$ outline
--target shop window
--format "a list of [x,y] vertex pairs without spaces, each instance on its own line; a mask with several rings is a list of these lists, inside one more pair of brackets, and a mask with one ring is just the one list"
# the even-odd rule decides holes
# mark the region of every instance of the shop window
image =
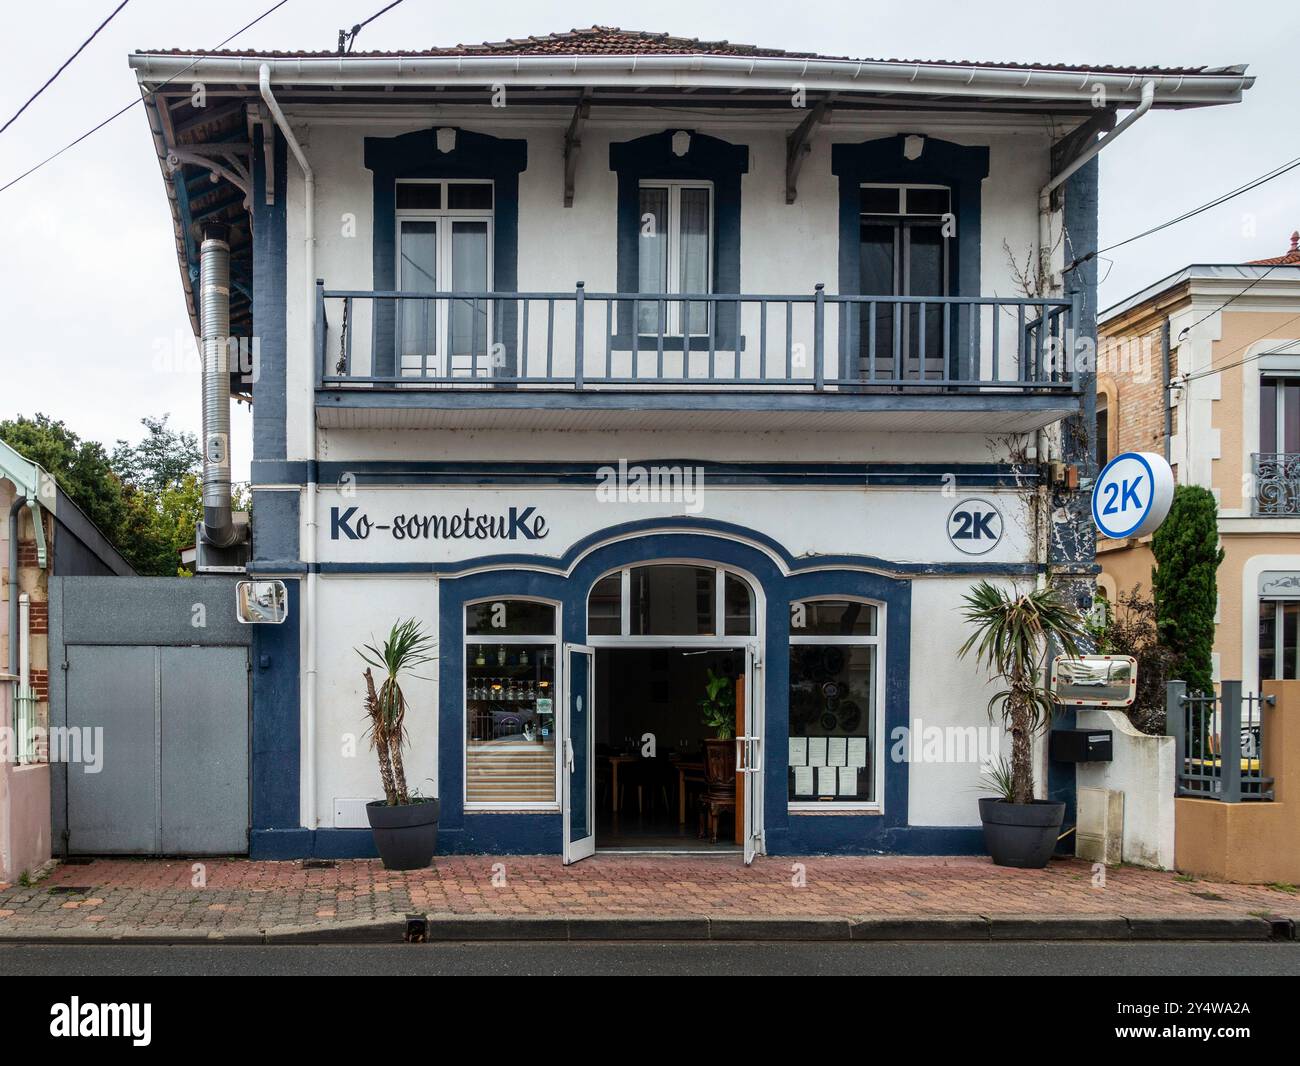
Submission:
[[466,607],[465,672],[466,725],[465,796],[466,807],[519,808],[553,807],[557,801],[556,703],[557,611],[553,605],[534,601],[505,599],[471,604]]
[[594,585],[588,601],[588,632],[589,636],[713,638],[727,636],[753,636],[756,631],[755,593],[746,578],[722,568],[692,564],[664,563],[629,567],[605,576]]
[[876,805],[878,780],[877,721],[881,685],[880,664],[879,608],[871,603],[848,599],[799,600],[791,605],[788,799],[793,807],[818,807],[828,805]]

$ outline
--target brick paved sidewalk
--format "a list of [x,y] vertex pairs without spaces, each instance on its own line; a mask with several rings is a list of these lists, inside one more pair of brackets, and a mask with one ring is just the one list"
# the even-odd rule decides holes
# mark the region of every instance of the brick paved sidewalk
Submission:
[[[199,872],[186,860],[99,860],[83,865],[62,865],[34,886],[0,885],[0,937],[82,934],[104,935],[176,932],[201,935],[246,932],[289,926],[330,926],[398,918],[412,912],[441,916],[606,918],[897,918],[956,915],[1183,917],[1300,917],[1300,895],[1277,888],[1185,881],[1170,873],[1124,867],[1106,871],[1105,885],[1094,885],[1090,865],[1074,860],[1054,861],[1046,871],[1008,871],[976,857],[762,858],[746,869],[736,857],[598,856],[565,868],[556,857],[439,857],[431,870],[388,873],[375,861],[342,861],[330,869],[306,869],[298,862],[205,861]],[[794,862],[803,864],[806,888],[792,885]],[[191,884],[202,873],[202,888]]]

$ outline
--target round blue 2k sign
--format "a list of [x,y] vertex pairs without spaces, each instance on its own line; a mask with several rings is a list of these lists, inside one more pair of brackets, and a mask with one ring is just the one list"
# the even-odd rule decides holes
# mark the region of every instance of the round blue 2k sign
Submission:
[[1169,464],[1158,454],[1146,452],[1125,452],[1112,459],[1101,472],[1093,489],[1092,508],[1095,525],[1105,536],[1115,539],[1144,535],[1156,529],[1168,514],[1174,492],[1174,476]]

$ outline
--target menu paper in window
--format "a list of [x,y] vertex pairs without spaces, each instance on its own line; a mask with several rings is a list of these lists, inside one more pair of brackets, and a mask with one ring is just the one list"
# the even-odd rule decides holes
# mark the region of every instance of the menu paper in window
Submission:
[[833,737],[827,739],[827,765],[837,767],[846,766],[846,737]]
[[794,790],[796,796],[813,796],[814,787],[813,768],[806,766],[795,766],[794,771]]
[[847,766],[860,769],[867,768],[867,738],[852,737],[847,739]]
[[808,738],[808,766],[823,767],[827,765],[826,760],[827,746],[826,737]]
[[836,792],[836,768],[832,767],[822,766],[817,768],[818,776],[818,795],[823,796],[834,796]]
[[858,791],[857,778],[858,770],[850,766],[840,766],[838,770],[838,791],[840,796],[856,796]]
[[802,767],[808,765],[808,747],[807,738],[790,738],[789,745],[790,752],[789,763],[792,767]]

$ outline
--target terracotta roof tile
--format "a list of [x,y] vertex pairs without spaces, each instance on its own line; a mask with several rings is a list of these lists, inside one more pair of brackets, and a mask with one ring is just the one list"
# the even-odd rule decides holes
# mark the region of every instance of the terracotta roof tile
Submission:
[[[662,33],[628,30],[616,27],[594,26],[567,32],[481,43],[398,51],[373,51],[348,53],[359,58],[584,55],[701,55],[831,60],[1013,69],[1111,74],[1148,74],[1187,75],[1230,72],[1243,73],[1245,68],[1175,67],[1134,67],[1128,66],[1049,64],[1024,62],[954,60],[872,59],[765,48],[727,41],[708,41]],[[141,54],[265,58],[336,58],[337,52],[284,50],[196,50],[172,48],[141,50]]]
[[1293,231],[1290,238],[1290,246],[1288,251],[1280,256],[1251,261],[1247,265],[1265,266],[1288,265],[1300,265],[1300,231]]

